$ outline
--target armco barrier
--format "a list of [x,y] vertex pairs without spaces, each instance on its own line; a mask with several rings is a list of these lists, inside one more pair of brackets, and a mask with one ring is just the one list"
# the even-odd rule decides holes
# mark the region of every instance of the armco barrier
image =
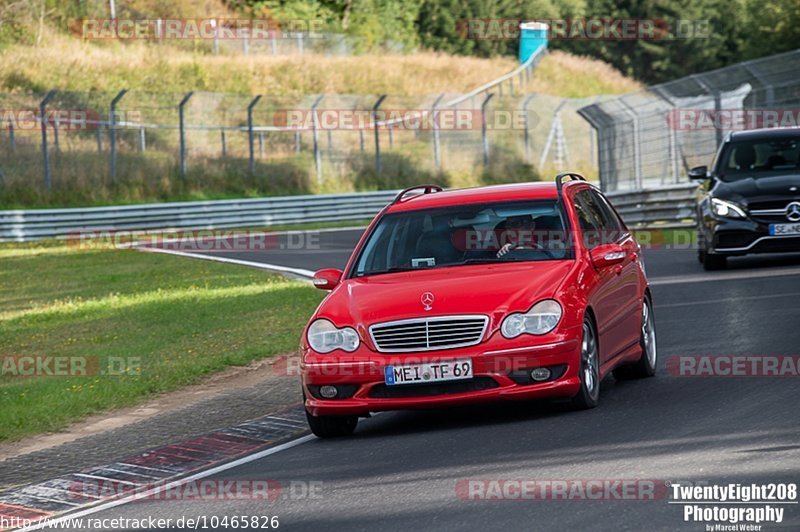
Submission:
[[690,183],[634,191],[612,192],[606,194],[612,202],[629,227],[639,229],[655,229],[686,228],[696,226],[695,192],[698,185]]
[[[83,231],[112,230],[201,229],[224,229],[324,222],[357,221],[371,218],[393,199],[397,191],[388,191],[247,199],[63,209],[21,210],[0,211],[0,242],[16,241],[21,242],[49,238],[57,238]],[[694,195],[695,184],[684,184],[656,189],[613,193],[608,194],[617,209],[631,228],[664,228],[691,227],[695,224]]]
[[0,241],[23,241],[62,237],[82,231],[116,230],[195,229],[218,229],[273,226],[277,225],[362,220],[371,218],[393,199],[397,190],[346,194],[312,195],[249,199],[171,203],[87,208],[0,211]]

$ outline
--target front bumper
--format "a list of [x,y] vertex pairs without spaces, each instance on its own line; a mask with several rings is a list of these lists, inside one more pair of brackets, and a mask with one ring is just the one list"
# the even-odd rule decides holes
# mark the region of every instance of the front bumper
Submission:
[[786,236],[778,236],[770,235],[769,229],[770,223],[761,222],[748,219],[727,220],[715,219],[711,220],[707,219],[705,225],[706,233],[707,251],[714,254],[737,255],[764,253],[781,253],[800,252],[800,235]]
[[[510,343],[497,334],[487,342],[468,348],[423,353],[379,354],[372,352],[332,358],[309,351],[304,354],[301,369],[306,408],[313,415],[365,415],[371,412],[452,406],[501,400],[519,400],[554,397],[572,397],[579,391],[580,328],[573,328],[570,332],[540,342],[541,337],[525,336],[528,344],[520,346],[518,342]],[[387,386],[384,379],[384,368],[389,365],[405,365],[448,360],[461,360],[472,359],[473,378],[468,380],[423,384]],[[546,367],[553,369],[553,379],[542,382],[525,382],[524,376],[533,368]],[[343,398],[324,399],[319,396],[319,386],[335,385],[345,392]]]

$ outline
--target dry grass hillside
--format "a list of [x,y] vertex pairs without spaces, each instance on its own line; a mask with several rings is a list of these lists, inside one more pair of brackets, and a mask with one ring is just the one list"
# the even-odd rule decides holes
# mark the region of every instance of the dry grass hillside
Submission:
[[[123,88],[172,93],[193,90],[294,96],[317,93],[368,94],[385,93],[408,96],[447,92],[465,92],[515,68],[518,62],[511,58],[484,59],[425,52],[406,55],[361,55],[349,57],[300,55],[277,56],[210,55],[158,45],[106,43],[99,45],[53,34],[39,46],[10,46],[0,52],[0,92],[41,92],[53,88],[74,91],[115,91]],[[639,85],[603,62],[556,51],[547,56],[539,66],[530,90],[560,96],[579,97],[635,90]]]

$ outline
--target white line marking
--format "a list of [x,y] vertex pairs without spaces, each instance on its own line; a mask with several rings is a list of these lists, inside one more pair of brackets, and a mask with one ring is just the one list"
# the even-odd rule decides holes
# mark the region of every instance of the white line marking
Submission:
[[158,480],[160,477],[149,475],[144,475],[140,473],[134,473],[134,472],[115,469],[112,467],[103,467],[101,471],[109,471],[123,474],[127,475],[131,475],[145,478],[151,480]]
[[795,297],[800,296],[800,292],[792,292],[788,293],[774,294],[740,297],[737,297],[714,299],[676,303],[662,304],[656,304],[656,308],[665,308],[687,306],[709,304],[714,304],[752,300],[770,299],[774,298],[789,297]]
[[[125,462],[120,461],[114,463],[117,464],[123,465],[127,467],[144,469],[157,472],[164,473],[170,475],[174,473],[174,471],[169,470],[150,467],[137,464],[133,464]],[[157,478],[164,478],[162,477],[154,477]]]
[[17,529],[21,532],[39,530],[43,528],[52,528],[71,519],[79,518],[143,499],[192,481],[202,479],[233,468],[258,460],[262,458],[302,444],[316,438],[310,434],[288,442],[213,468],[166,484],[136,495],[126,497],[70,514],[59,517],[48,521],[42,520],[26,528]]
[[[338,227],[314,229],[304,229],[300,228],[293,230],[270,231],[268,227],[260,230],[251,230],[247,232],[233,233],[226,235],[208,236],[210,237],[203,236],[203,240],[217,240],[249,236],[258,233],[265,233],[271,235],[282,235],[317,232],[317,233],[338,232],[361,230],[362,231],[366,230],[367,226],[351,226],[347,227]],[[176,230],[172,231],[162,230],[154,230],[151,234],[190,232],[206,232],[209,230]],[[182,238],[173,238],[160,241],[162,243],[170,243],[181,242]],[[217,231],[225,231],[223,228]],[[141,236],[147,236],[147,233]]]
[[197,253],[193,253],[155,248],[139,248],[135,248],[140,251],[165,254],[224,263],[233,264],[267,270],[290,275],[304,281],[310,282],[315,272],[309,270],[289,267],[266,263],[249,261],[224,257],[204,255]]
[[800,268],[796,267],[782,267],[784,268],[764,269],[745,271],[740,271],[720,272],[712,274],[699,274],[682,276],[654,277],[650,279],[650,285],[663,285],[732,280],[761,278],[800,275]]
[[112,478],[95,475],[80,473],[76,473],[75,476],[83,477],[92,479],[105,481],[116,482],[136,487],[136,484],[131,482],[126,481]]

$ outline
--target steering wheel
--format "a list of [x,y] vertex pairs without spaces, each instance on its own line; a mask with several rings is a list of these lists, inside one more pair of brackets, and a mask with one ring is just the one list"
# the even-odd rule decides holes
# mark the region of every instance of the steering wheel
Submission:
[[554,259],[555,257],[552,251],[537,242],[531,242],[524,245],[517,245],[513,246],[509,249],[507,253],[514,251],[530,249],[534,249],[541,252],[545,254],[550,258]]

